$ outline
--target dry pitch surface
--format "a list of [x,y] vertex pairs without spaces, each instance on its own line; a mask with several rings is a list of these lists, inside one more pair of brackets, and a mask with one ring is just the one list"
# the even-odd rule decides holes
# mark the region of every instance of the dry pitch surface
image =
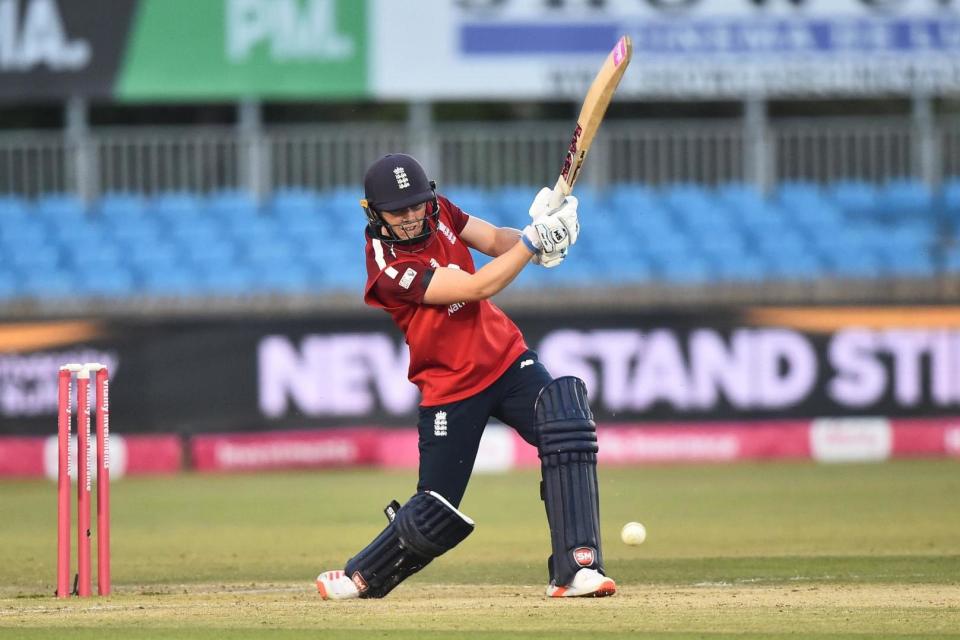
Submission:
[[[603,521],[608,570],[620,582],[620,593],[607,599],[550,601],[542,595],[547,535],[532,473],[476,477],[462,508],[479,522],[476,534],[381,601],[321,602],[312,587],[311,578],[321,569],[333,568],[384,525],[376,507],[394,495],[402,500],[413,479],[408,474],[344,473],[126,479],[114,487],[114,596],[64,601],[52,599],[54,487],[47,483],[5,483],[0,488],[5,524],[0,530],[0,638],[288,638],[555,638],[576,635],[631,638],[799,638],[960,637],[960,466],[955,461],[840,466],[786,465],[671,467],[602,471]],[[646,522],[651,536],[643,546],[626,548],[615,536],[620,524],[633,518]]]
[[652,637],[661,634],[671,637],[739,637],[788,635],[792,637],[960,637],[960,587],[945,585],[852,585],[756,586],[701,585],[685,587],[629,585],[611,599],[554,601],[543,599],[541,586],[463,585],[423,585],[400,589],[387,599],[375,601],[322,602],[301,584],[263,584],[247,585],[181,585],[148,590],[124,588],[109,599],[81,602],[0,600],[0,637],[59,637],[63,631],[88,630],[90,637],[209,637],[244,635],[255,630],[286,630],[297,636],[324,631],[323,638],[392,637],[422,637],[428,633],[461,637],[534,637],[591,630],[605,637]]

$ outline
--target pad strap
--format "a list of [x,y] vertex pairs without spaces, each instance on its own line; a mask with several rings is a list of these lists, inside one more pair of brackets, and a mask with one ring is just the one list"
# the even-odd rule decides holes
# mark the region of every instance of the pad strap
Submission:
[[541,460],[542,483],[541,496],[544,501],[551,532],[552,554],[549,564],[552,582],[561,586],[570,584],[576,572],[582,568],[592,568],[603,572],[603,566],[599,525],[599,502],[596,469],[597,443],[596,428],[588,402],[585,384],[578,378],[568,376],[555,379],[542,390],[536,404],[535,416],[539,437],[538,453]]
[[353,580],[363,598],[382,598],[409,576],[419,571],[437,557],[456,546],[473,531],[474,522],[437,493],[428,491],[414,495],[406,504],[397,509],[394,502],[385,510],[389,520],[391,512],[395,514],[389,525],[365,548],[347,562],[345,573]]

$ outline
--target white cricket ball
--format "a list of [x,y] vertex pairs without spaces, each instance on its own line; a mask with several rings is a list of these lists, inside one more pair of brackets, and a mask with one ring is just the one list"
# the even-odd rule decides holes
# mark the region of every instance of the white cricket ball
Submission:
[[644,525],[638,522],[629,522],[624,525],[621,531],[621,540],[627,545],[633,546],[642,544],[646,538],[646,530]]

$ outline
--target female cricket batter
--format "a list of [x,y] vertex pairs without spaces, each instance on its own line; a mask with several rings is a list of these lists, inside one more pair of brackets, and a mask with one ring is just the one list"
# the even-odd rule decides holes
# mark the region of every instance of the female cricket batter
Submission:
[[[404,333],[410,352],[409,378],[422,392],[419,410],[419,479],[416,494],[402,506],[394,502],[386,508],[389,524],[371,543],[346,562],[345,569],[323,572],[316,581],[322,599],[380,598],[437,557],[456,546],[472,532],[475,523],[458,509],[470,477],[485,426],[492,416],[517,430],[524,440],[538,448],[542,474],[541,492],[551,532],[552,554],[548,562],[550,578],[545,594],[552,597],[613,595],[617,587],[604,573],[599,530],[599,508],[596,471],[596,434],[584,383],[575,377],[553,378],[526,344],[516,325],[488,299],[506,287],[531,260],[549,268],[562,263],[579,233],[576,198],[568,196],[558,210],[547,210],[551,189],[543,188],[530,207],[531,223],[522,230],[496,226],[464,212],[440,194],[419,163],[407,154],[389,154],[374,162],[365,175],[366,250],[367,276],[365,303],[385,310]],[[468,247],[495,258],[477,271]]]

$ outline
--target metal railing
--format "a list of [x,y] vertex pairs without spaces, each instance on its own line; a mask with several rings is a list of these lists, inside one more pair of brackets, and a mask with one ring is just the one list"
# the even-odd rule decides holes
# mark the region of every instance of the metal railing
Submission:
[[[281,187],[358,188],[368,163],[386,151],[412,150],[425,156],[430,172],[447,185],[462,184],[490,187],[506,184],[553,184],[568,142],[570,125],[564,122],[438,124],[424,134],[415,135],[404,125],[349,124],[270,128],[256,135],[229,128],[96,128],[80,139],[55,132],[23,132],[0,135],[0,192],[31,196],[51,192],[72,192],[89,199],[110,191],[158,192],[183,190],[201,192],[225,189],[249,189],[261,196]],[[853,178],[874,181],[914,176],[936,184],[946,177],[960,175],[960,120],[939,121],[929,136],[917,130],[910,119],[849,119],[774,120],[760,133],[746,131],[741,120],[703,121],[615,121],[606,123],[592,149],[581,180],[598,187],[615,182],[669,183],[692,182],[711,184],[735,181],[753,182],[763,187],[777,181],[802,179],[823,182]],[[924,166],[924,157],[933,159],[932,168]]]

